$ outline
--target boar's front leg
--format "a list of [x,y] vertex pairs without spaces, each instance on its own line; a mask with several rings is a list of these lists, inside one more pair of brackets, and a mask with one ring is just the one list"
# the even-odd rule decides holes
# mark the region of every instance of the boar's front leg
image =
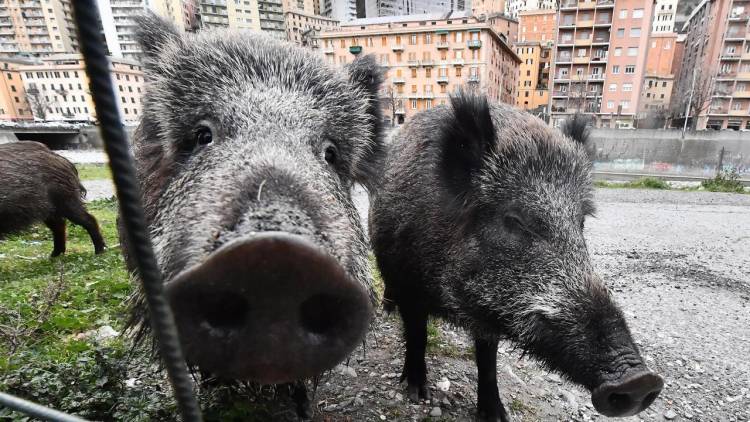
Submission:
[[298,381],[290,385],[291,391],[291,397],[295,405],[297,416],[304,421],[312,420],[313,412],[306,385],[304,381]]
[[487,340],[475,336],[475,356],[478,373],[478,390],[477,394],[478,398],[477,403],[478,418],[480,421],[505,422],[509,422],[510,420],[500,398],[497,383],[497,377],[496,373],[498,340]]
[[431,395],[427,385],[425,356],[427,340],[427,323],[428,315],[426,311],[420,307],[413,304],[403,306],[399,305],[399,308],[403,323],[406,343],[406,353],[403,371],[400,381],[406,379],[408,384],[407,391],[408,398],[413,402],[418,402],[422,399],[429,400]]

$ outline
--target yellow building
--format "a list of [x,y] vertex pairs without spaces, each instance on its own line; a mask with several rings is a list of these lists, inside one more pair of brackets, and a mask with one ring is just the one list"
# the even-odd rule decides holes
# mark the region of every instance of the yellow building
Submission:
[[21,74],[18,70],[20,66],[27,65],[32,62],[28,60],[18,59],[1,59],[0,64],[2,71],[2,75],[0,85],[0,120],[9,121],[20,121],[34,119],[27,101],[26,94]]
[[494,101],[515,104],[519,59],[515,53],[487,22],[481,22],[465,13],[454,13],[446,20],[442,14],[397,16],[361,19],[343,23],[337,29],[321,33],[322,51],[329,63],[339,65],[350,63],[359,55],[373,54],[386,70],[381,95],[384,117],[392,122],[401,123],[420,110],[428,109],[447,102],[450,95],[462,87],[483,92]]
[[518,90],[518,94],[516,102],[517,106],[526,110],[534,110],[541,107],[540,112],[547,107],[549,100],[549,80],[551,49],[551,44],[535,41],[527,42],[520,42],[515,44],[516,52],[521,59]]
[[[94,105],[89,89],[89,83],[82,57],[76,54],[65,54],[52,56],[42,59],[40,63],[23,65],[17,67],[23,82],[28,104],[36,121],[96,122],[96,116]],[[144,77],[140,65],[136,62],[123,59],[112,59],[112,72],[120,113],[125,122],[136,122],[142,113],[142,100]]]
[[77,46],[75,32],[70,13],[70,0],[47,0],[43,2],[39,0],[19,0],[15,1],[3,1],[0,6],[0,57],[11,57],[23,52],[42,56],[47,55],[74,51]]
[[319,38],[321,31],[328,30],[335,28],[340,24],[337,20],[297,10],[285,11],[285,26],[288,40],[298,45],[315,49],[319,48]]

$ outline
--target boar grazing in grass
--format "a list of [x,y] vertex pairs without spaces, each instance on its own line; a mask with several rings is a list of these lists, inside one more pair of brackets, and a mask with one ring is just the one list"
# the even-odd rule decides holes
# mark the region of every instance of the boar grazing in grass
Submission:
[[[335,69],[313,53],[259,34],[222,31],[183,34],[152,14],[138,19],[138,38],[145,55],[146,91],[143,116],[134,137],[134,151],[147,221],[188,364],[222,379],[255,381],[268,384],[288,382],[318,374],[342,361],[362,341],[371,320],[374,298],[368,261],[368,241],[349,193],[354,182],[371,186],[382,151],[376,95],[381,78],[378,66],[369,56],[353,62],[346,70]],[[147,335],[148,325],[143,299],[138,299],[134,311],[134,323]]]
[[46,145],[36,142],[25,141],[4,144],[0,145],[0,239],[9,234],[20,231],[37,222],[44,222],[52,232],[54,245],[52,258],[66,251],[66,219],[85,228],[93,242],[95,253],[102,253],[106,247],[95,217],[88,213],[83,200],[86,191],[79,181],[77,170],[73,164],[61,156],[52,152]]
[[661,391],[663,380],[647,368],[634,343],[622,313],[593,269],[583,233],[585,218],[594,212],[590,163],[583,146],[579,119],[565,130],[577,139],[550,128],[533,116],[502,104],[490,105],[483,96],[462,93],[452,98],[450,105],[419,113],[398,132],[387,154],[384,179],[370,209],[370,232],[375,254],[384,279],[386,304],[397,306],[403,321],[406,349],[402,379],[407,379],[410,400],[428,398],[425,356],[428,315],[440,317],[467,329],[474,339],[478,381],[478,413],[481,420],[509,421],[499,395],[496,379],[496,355],[499,340],[505,339],[591,392],[595,409],[607,416],[635,415],[650,405]]

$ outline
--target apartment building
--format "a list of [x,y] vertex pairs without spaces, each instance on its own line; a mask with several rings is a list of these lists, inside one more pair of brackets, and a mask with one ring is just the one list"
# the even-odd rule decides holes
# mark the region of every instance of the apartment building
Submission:
[[444,13],[467,10],[467,4],[471,1],[463,0],[380,0],[376,1],[366,1],[365,9],[367,18],[375,17],[396,16],[420,14]]
[[19,0],[15,1],[3,1],[0,7],[0,57],[12,57],[21,53],[28,53],[38,56],[42,56],[72,51],[77,47],[75,32],[69,15],[70,5],[68,0],[47,0],[43,3],[39,0]]
[[547,42],[543,43],[538,41],[527,41],[515,43],[515,51],[521,60],[519,78],[518,93],[516,103],[517,106],[526,110],[531,110],[541,113],[546,113],[549,100],[549,91],[548,87],[551,57],[551,43]]
[[543,9],[538,10],[528,11],[519,11],[518,18],[519,31],[518,36],[518,41],[522,42],[531,41],[554,41],[556,33],[557,12],[555,10]]
[[[750,0],[704,0],[697,6],[684,25],[683,30],[686,36],[684,52],[673,96],[673,106],[679,110],[684,110],[690,89],[694,90],[692,109],[689,117],[694,120],[697,129],[709,128],[718,129],[750,129],[750,30],[748,26],[750,21]],[[678,117],[685,116],[683,111]]]
[[473,16],[480,17],[484,15],[488,15],[498,13],[505,13],[505,8],[506,0],[471,0],[470,8]]
[[555,10],[557,6],[557,0],[506,0],[505,5],[505,13],[515,18],[518,17],[519,12],[526,11],[537,10],[541,9],[546,10]]
[[348,22],[357,19],[357,0],[320,0],[321,15],[340,21],[338,22]]
[[633,127],[636,121],[644,74],[653,8],[653,0],[582,0],[563,0],[558,18],[559,32],[555,56],[553,92],[551,102],[553,122],[558,125],[568,114],[578,112],[590,114],[598,126],[613,127]]
[[640,120],[655,116],[666,117],[670,106],[674,80],[673,67],[675,53],[677,49],[677,33],[652,33],[648,44],[646,66],[638,112]]
[[[83,60],[79,54],[63,54],[45,57],[38,63],[19,66],[17,70],[21,76],[29,105],[36,121],[96,122],[96,115]],[[143,72],[139,64],[133,61],[113,58],[111,70],[120,113],[124,121],[134,123],[142,113]]]
[[339,23],[337,20],[300,11],[285,11],[285,27],[288,40],[298,45],[315,49],[320,48],[319,41],[320,33],[325,30],[329,30],[338,27]]
[[2,74],[0,78],[0,120],[7,121],[18,121],[33,120],[33,116],[29,106],[22,78],[19,67],[33,63],[33,61],[26,59],[17,59],[7,58],[5,59],[0,59],[0,66]]
[[[148,5],[155,13],[168,19],[181,31],[187,31],[195,29],[198,25],[197,18],[198,9],[196,0],[148,0]],[[138,3],[138,1],[131,1],[129,3]]]
[[652,29],[652,33],[672,33],[674,30],[678,0],[656,0],[654,8],[654,15]]
[[492,100],[516,104],[518,69],[521,61],[517,55],[487,22],[481,22],[465,12],[450,14],[447,18],[441,14],[404,16],[361,19],[348,23],[342,23],[337,30],[322,32],[323,54],[329,63],[343,65],[364,54],[374,54],[386,71],[381,95],[384,117],[388,120],[400,124],[418,111],[448,103],[450,94],[461,88],[477,90],[486,94]]
[[[282,0],[257,0],[258,14],[260,22],[260,30],[278,39],[286,39],[285,21]],[[247,8],[249,6],[243,4],[243,8]]]
[[495,30],[506,43],[506,44],[511,45],[518,40],[518,33],[519,23],[517,19],[503,13],[489,13],[476,18],[481,22],[485,22],[489,24],[491,28]]

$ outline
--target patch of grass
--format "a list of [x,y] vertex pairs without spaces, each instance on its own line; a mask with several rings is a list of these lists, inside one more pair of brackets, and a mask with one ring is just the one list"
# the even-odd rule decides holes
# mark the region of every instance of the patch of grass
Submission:
[[743,185],[739,180],[739,175],[735,169],[729,172],[721,171],[712,179],[705,180],[701,182],[701,186],[706,190],[713,192],[715,192],[746,193]]
[[370,253],[369,256],[369,261],[372,273],[373,281],[373,287],[375,291],[378,302],[382,301],[384,294],[384,288],[385,290],[384,282],[378,268],[376,260],[374,254]]
[[594,186],[605,188],[622,188],[645,189],[650,189],[667,190],[671,189],[670,185],[663,180],[653,177],[646,177],[644,178],[640,178],[632,181],[624,182],[614,182],[598,180],[594,182]]
[[462,359],[473,359],[473,347],[466,350],[462,349],[449,341],[443,336],[441,329],[442,323],[436,319],[431,318],[428,320],[427,331],[427,352],[431,354],[447,357]]
[[75,164],[77,170],[79,175],[80,180],[91,180],[112,179],[111,173],[108,165],[104,164],[93,164],[87,163],[85,164]]

